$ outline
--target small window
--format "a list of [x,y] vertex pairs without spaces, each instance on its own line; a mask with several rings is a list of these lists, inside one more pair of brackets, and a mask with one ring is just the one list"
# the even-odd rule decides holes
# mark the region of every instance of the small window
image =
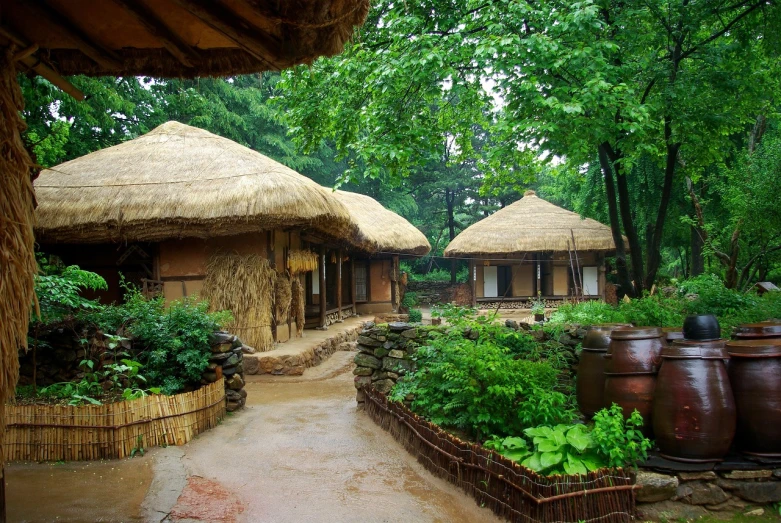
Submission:
[[368,286],[367,271],[367,266],[357,266],[356,264],[355,269],[356,293],[356,302],[365,302],[368,300],[367,291]]

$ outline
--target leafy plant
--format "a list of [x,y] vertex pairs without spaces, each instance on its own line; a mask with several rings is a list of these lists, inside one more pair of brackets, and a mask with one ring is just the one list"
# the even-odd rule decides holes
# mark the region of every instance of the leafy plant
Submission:
[[418,305],[418,294],[413,291],[409,291],[404,293],[404,297],[401,303],[402,306],[408,309],[410,309]]
[[592,434],[599,453],[606,458],[608,465],[612,467],[622,467],[631,465],[635,466],[647,459],[647,451],[652,447],[652,442],[639,431],[643,424],[643,418],[636,409],[629,417],[625,419],[622,408],[615,403],[608,409],[602,409],[593,416],[594,426]]
[[689,314],[713,314],[721,316],[752,308],[757,304],[756,296],[743,293],[727,288],[721,278],[713,274],[703,274],[680,283],[678,290],[679,295],[683,298],[690,296],[694,298],[686,301],[686,309]]
[[37,255],[40,272],[35,278],[35,292],[38,303],[38,308],[33,308],[32,323],[48,324],[58,322],[73,314],[77,311],[94,310],[100,307],[99,302],[85,298],[80,294],[84,290],[104,290],[108,288],[104,279],[95,273],[82,270],[77,266],[64,266],[48,259],[41,253]]
[[540,314],[544,314],[545,310],[545,302],[542,298],[540,293],[538,291],[538,296],[534,299],[530,301],[530,310],[532,314],[536,315]]
[[420,323],[422,320],[422,311],[419,309],[410,309],[408,315],[409,313],[409,321],[413,323]]
[[524,434],[533,441],[531,446],[521,437],[493,438],[484,444],[487,448],[491,448],[530,469],[547,475],[560,474],[585,474],[606,466],[606,462],[596,451],[597,446],[587,426],[581,424],[571,425],[560,424],[552,427],[546,426],[525,429]]

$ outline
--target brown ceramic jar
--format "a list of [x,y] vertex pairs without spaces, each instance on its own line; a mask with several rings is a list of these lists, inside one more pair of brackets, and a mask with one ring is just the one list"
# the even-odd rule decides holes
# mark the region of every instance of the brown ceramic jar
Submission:
[[777,320],[770,320],[769,321],[739,325],[734,336],[738,339],[768,339],[781,338],[781,321]]
[[724,362],[726,355],[724,343],[687,341],[679,341],[661,351],[662,364],[658,374],[653,404],[653,428],[655,439],[663,457],[677,461],[694,462],[718,461],[726,455],[732,443],[735,434],[736,418],[735,402]]
[[606,355],[607,361],[605,367],[605,371],[612,374],[635,373],[652,373],[656,372],[661,361],[660,356],[661,350],[664,345],[664,335],[661,329],[656,327],[625,327],[614,329],[610,335],[610,343]]
[[737,423],[736,442],[739,449],[745,453],[770,457],[781,457],[781,339],[734,340],[727,343],[726,348],[730,357],[729,376],[734,393],[737,410]]
[[652,426],[653,397],[656,384],[656,373],[615,374],[606,372],[604,395],[604,400],[607,405],[617,404],[622,408],[624,417],[628,418],[636,408],[644,420],[642,430],[643,434],[650,438],[653,434]]
[[604,357],[610,342],[610,332],[616,328],[629,326],[624,324],[607,324],[591,326],[584,337],[578,367],[576,381],[576,395],[579,409],[586,417],[590,418],[598,411],[607,406],[604,401],[605,363]]

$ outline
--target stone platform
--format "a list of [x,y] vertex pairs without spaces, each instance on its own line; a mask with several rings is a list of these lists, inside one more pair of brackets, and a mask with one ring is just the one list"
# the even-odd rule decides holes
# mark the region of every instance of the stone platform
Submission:
[[297,338],[278,344],[275,350],[244,355],[244,372],[251,375],[264,374],[297,376],[302,374],[306,368],[316,366],[338,350],[353,350],[352,342],[356,340],[364,322],[371,318],[350,317],[343,322],[331,325],[325,330],[305,330],[302,338]]

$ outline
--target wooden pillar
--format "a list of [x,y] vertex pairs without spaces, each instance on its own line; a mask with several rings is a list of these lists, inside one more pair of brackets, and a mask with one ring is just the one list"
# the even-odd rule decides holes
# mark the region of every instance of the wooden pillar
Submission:
[[605,293],[606,289],[606,279],[605,256],[601,254],[597,257],[598,261],[598,279],[599,295],[604,302],[606,295]]
[[337,284],[336,291],[337,303],[338,317],[340,321],[343,319],[342,312],[342,251],[340,248],[337,252]]
[[476,264],[474,259],[469,259],[469,278],[471,294],[471,307],[476,307]]
[[319,323],[320,328],[326,328],[327,293],[326,292],[326,251],[325,246],[320,246],[320,258],[318,266],[319,290],[320,290],[319,303],[319,310],[320,314]]
[[535,257],[536,283],[535,296],[540,296],[542,291],[541,278],[541,264],[538,253]]
[[391,298],[392,312],[398,312],[399,307],[398,284],[398,277],[399,255],[392,255],[391,272]]
[[357,288],[355,271],[354,254],[350,256],[350,267],[351,289],[351,300],[353,308],[353,314],[357,314],[357,307],[356,294]]
[[[14,393],[18,375],[18,348],[27,346],[27,336],[31,305],[33,301],[33,284],[37,266],[34,255],[33,218],[34,204],[34,194],[30,176],[33,163],[26,151],[20,133],[26,127],[19,114],[23,107],[23,97],[16,79],[17,73],[12,55],[15,50],[0,47],[0,223],[4,224],[0,230],[0,250],[3,254],[3,283],[0,287],[0,355],[2,361],[0,368],[0,400],[3,406]],[[0,455],[0,520],[5,522],[5,505],[4,470]],[[0,405],[0,427],[5,427],[4,410]],[[0,448],[4,439],[3,431],[0,431]]]

